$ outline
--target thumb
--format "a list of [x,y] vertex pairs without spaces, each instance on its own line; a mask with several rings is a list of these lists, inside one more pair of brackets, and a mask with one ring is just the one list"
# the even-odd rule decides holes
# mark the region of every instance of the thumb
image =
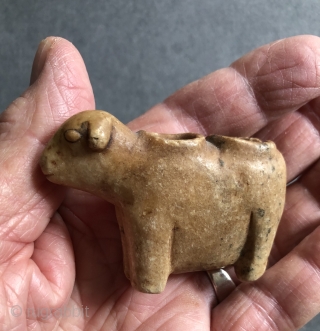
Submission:
[[[71,43],[61,38],[50,37],[41,42],[35,57],[31,77],[31,86],[0,115],[0,227],[10,224],[10,228],[0,232],[4,235],[8,236],[10,232],[14,232],[15,240],[32,241],[38,237],[45,227],[51,216],[60,203],[63,197],[61,189],[48,182],[42,174],[38,165],[39,158],[45,144],[53,133],[65,119],[82,110],[95,108],[93,93],[86,69],[80,54]],[[32,231],[29,230],[32,224]]]

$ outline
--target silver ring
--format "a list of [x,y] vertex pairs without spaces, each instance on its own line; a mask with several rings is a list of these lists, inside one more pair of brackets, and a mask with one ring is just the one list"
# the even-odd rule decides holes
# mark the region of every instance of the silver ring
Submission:
[[218,303],[222,302],[226,297],[230,295],[230,293],[234,291],[236,287],[236,286],[227,272],[223,269],[219,269],[217,270],[213,270],[207,271],[207,273],[213,286],[214,290],[216,294]]

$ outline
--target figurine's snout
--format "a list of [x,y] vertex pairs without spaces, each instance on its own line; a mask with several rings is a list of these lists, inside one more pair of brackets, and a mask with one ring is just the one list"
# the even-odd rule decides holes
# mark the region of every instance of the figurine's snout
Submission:
[[48,177],[48,176],[52,176],[54,173],[54,169],[57,164],[55,160],[48,156],[48,148],[49,150],[52,148],[50,145],[46,147],[41,156],[40,161],[40,167],[44,175]]

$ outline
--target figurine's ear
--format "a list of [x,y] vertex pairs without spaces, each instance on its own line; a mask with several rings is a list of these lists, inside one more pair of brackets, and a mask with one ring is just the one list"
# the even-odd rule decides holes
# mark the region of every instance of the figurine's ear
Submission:
[[107,146],[110,139],[111,134],[112,130],[112,123],[111,118],[106,118],[100,119],[100,118],[96,120],[90,120],[88,124],[88,130],[87,134],[88,144],[91,149],[95,151],[100,151],[104,150]]

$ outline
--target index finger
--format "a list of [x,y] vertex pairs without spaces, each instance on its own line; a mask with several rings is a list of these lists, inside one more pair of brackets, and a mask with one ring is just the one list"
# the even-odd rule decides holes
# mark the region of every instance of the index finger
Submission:
[[[167,99],[130,124],[131,128],[168,133],[175,133],[185,131],[199,132],[206,135],[215,134],[234,136],[252,136],[266,127],[260,138],[275,140],[278,147],[285,156],[288,167],[289,179],[296,176],[319,157],[319,151],[318,130],[314,130],[314,123],[309,117],[302,114],[293,115],[295,111],[320,95],[319,63],[320,59],[320,38],[313,36],[299,36],[278,41],[261,47],[249,53],[235,62],[231,66],[212,73],[182,88]],[[303,133],[307,138],[299,137],[299,145],[293,149],[291,142],[295,142],[297,134]],[[297,166],[297,157],[302,163]],[[282,123],[274,125],[282,119]],[[268,128],[272,124],[273,129]]]

